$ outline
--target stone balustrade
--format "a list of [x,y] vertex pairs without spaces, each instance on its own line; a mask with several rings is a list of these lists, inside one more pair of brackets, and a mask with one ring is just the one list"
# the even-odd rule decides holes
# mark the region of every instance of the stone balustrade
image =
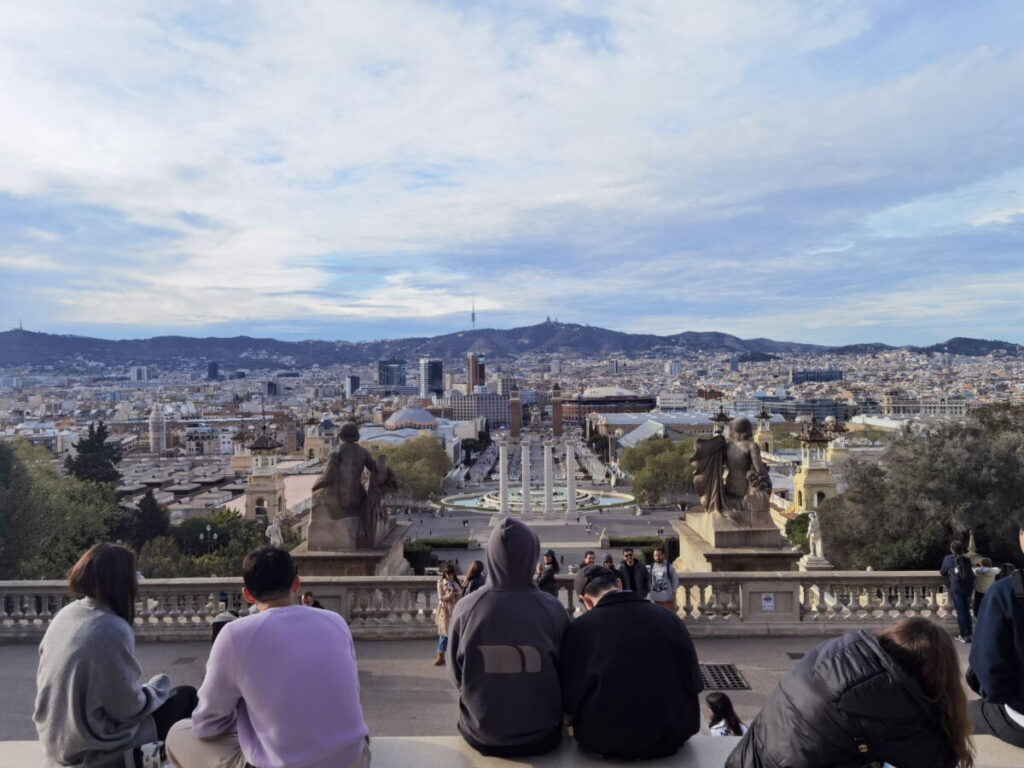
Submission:
[[[813,572],[683,573],[677,599],[680,614],[694,636],[836,635],[858,628],[878,628],[904,616],[923,615],[951,625],[956,621],[941,576],[932,572],[860,572],[820,571]],[[437,602],[435,577],[404,576],[400,577],[306,577],[302,588],[311,590],[325,608],[336,611],[347,620],[356,638],[421,638],[435,636],[434,613]],[[244,615],[248,609],[241,596],[240,578],[198,578],[190,579],[148,579],[140,582],[135,632],[140,639],[188,640],[209,638],[209,625],[217,614],[230,608]],[[38,640],[57,611],[72,600],[63,581],[0,581],[0,643]],[[570,612],[578,607],[570,575],[559,576],[559,599]]]

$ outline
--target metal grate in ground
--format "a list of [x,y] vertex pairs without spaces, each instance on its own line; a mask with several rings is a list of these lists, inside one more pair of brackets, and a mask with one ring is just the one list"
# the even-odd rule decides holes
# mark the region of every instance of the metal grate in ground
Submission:
[[705,690],[751,690],[750,686],[734,664],[700,664],[700,671]]
[[799,660],[803,658],[806,654],[803,652],[787,652],[787,656],[792,660]]

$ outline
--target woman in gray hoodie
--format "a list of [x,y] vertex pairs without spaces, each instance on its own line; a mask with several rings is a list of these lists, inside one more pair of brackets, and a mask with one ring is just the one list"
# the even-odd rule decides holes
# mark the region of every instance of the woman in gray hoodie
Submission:
[[61,609],[50,624],[41,643],[34,720],[50,766],[78,766],[82,768],[103,768],[126,765],[125,753],[152,742],[162,741],[173,723],[190,716],[197,703],[196,689],[186,685],[171,690],[168,676],[158,675],[145,684],[140,683],[141,670],[135,657],[133,626],[137,585],[135,554],[122,546],[106,543],[90,548],[67,574],[71,591],[81,598]]
[[468,743],[483,754],[512,757],[542,754],[557,747],[562,737],[563,721],[559,676],[560,648],[568,620],[567,608],[534,585],[533,573],[539,552],[539,539],[524,523],[507,517],[493,530],[486,547],[487,584],[457,602],[449,624],[448,673],[459,692],[459,731]]

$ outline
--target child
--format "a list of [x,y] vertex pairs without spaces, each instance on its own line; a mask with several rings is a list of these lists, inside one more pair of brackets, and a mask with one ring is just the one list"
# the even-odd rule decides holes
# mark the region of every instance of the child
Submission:
[[726,694],[719,692],[714,692],[707,695],[706,700],[710,733],[714,736],[743,736],[747,731],[747,726],[740,720],[736,714],[731,701]]

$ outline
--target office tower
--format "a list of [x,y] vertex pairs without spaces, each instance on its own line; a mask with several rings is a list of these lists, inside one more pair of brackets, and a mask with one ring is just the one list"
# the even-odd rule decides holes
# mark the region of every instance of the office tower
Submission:
[[444,395],[444,378],[442,361],[437,359],[421,358],[419,362],[419,397],[428,399],[432,394]]
[[344,389],[346,398],[352,398],[360,386],[360,377],[356,375],[347,375],[344,379]]
[[472,353],[467,355],[467,394],[473,394],[477,386],[483,386],[486,384],[485,375],[485,358]]
[[677,361],[672,361],[665,363],[664,372],[669,375],[679,375],[681,371],[681,364]]
[[381,386],[406,386],[406,361],[401,359],[389,359],[378,361],[377,384]]
[[217,362],[210,362],[208,365],[208,371],[207,376],[208,380],[219,380],[219,367]]
[[134,382],[144,382],[148,381],[148,366],[132,366],[129,371],[129,379]]

